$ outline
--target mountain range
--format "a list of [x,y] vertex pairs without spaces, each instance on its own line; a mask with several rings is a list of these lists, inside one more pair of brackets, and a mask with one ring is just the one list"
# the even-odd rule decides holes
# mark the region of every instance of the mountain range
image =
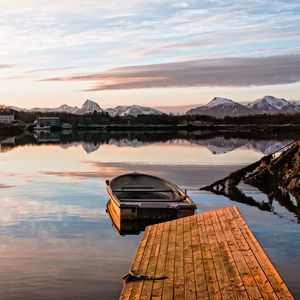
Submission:
[[188,110],[185,114],[192,115],[198,114],[203,115],[208,115],[218,117],[233,116],[238,116],[258,114],[264,114],[295,113],[300,112],[300,105],[295,102],[289,101],[282,98],[276,98],[272,96],[266,96],[244,105],[236,102],[230,99],[220,97],[216,97],[211,100],[208,104],[204,105]]
[[98,113],[105,112],[112,116],[125,116],[130,115],[135,116],[143,114],[163,114],[163,112],[149,107],[137,105],[127,106],[118,106],[114,108],[109,108],[105,110],[101,108],[97,102],[87,99],[83,104],[81,108],[71,106],[64,104],[58,107],[54,108],[36,108],[28,109],[20,108],[13,106],[9,106],[8,108],[16,111],[33,112],[40,112],[44,113],[53,112],[68,113],[80,115],[88,114],[96,112]]
[[[295,113],[300,112],[300,104],[292,101],[288,101],[282,98],[276,98],[272,96],[266,96],[256,100],[245,105],[226,98],[218,97],[213,98],[210,102],[205,105],[199,106],[188,110],[185,114],[192,115],[198,114],[203,115],[208,115],[221,118],[227,116],[238,116],[258,114],[262,114]],[[74,107],[64,104],[56,108],[37,108],[27,109],[10,106],[8,108],[16,111],[35,112],[41,112],[45,113],[50,112],[61,112],[82,115],[97,112],[106,112],[112,116],[132,116],[152,114],[164,114],[160,110],[149,107],[137,105],[125,106],[118,106],[114,108],[102,109],[97,102],[90,100],[86,100],[83,104],[81,108],[75,106]]]

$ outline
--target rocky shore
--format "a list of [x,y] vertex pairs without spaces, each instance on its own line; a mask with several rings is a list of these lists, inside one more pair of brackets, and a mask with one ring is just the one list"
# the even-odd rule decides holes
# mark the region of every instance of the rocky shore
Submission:
[[268,198],[272,198],[277,191],[281,193],[285,190],[291,192],[297,200],[300,200],[300,140],[293,143],[277,157],[275,153],[265,156],[258,161],[245,167],[233,172],[226,177],[200,189],[231,197],[236,197],[238,193],[243,200],[248,201],[244,195],[240,195],[241,193],[237,187],[239,183],[245,183],[256,187],[264,193],[268,195]]

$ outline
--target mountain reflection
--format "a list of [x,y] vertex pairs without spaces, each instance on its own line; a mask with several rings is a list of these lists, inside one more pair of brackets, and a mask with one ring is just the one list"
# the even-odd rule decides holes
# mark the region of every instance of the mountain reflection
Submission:
[[244,133],[234,132],[218,134],[210,131],[208,132],[190,133],[178,131],[176,132],[142,132],[138,131],[130,132],[113,132],[91,131],[77,131],[65,130],[60,132],[41,131],[33,134],[23,134],[19,136],[6,139],[0,142],[0,152],[6,152],[16,147],[27,145],[56,144],[63,148],[67,148],[81,145],[83,149],[86,153],[91,153],[97,151],[104,144],[108,144],[115,145],[119,147],[140,147],[155,143],[167,143],[174,144],[186,142],[192,145],[197,145],[207,148],[212,154],[222,154],[233,151],[237,149],[247,149],[256,151],[263,154],[270,154],[280,149],[298,137],[295,134],[287,133],[271,136],[268,134],[253,134],[249,133],[246,138]]

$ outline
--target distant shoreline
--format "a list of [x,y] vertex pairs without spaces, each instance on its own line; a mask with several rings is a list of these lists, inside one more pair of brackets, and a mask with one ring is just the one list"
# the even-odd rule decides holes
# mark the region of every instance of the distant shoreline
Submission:
[[239,125],[233,124],[225,124],[203,125],[190,124],[182,125],[132,125],[114,124],[109,125],[94,125],[78,126],[74,129],[93,129],[97,128],[101,129],[105,129],[109,131],[124,131],[143,130],[147,131],[149,130],[153,131],[157,130],[171,130],[195,131],[199,130],[208,131],[251,131],[255,130],[262,131],[280,131],[288,129],[294,131],[300,130],[300,124],[275,124],[265,125],[243,124]]
[[[222,136],[227,139],[234,138],[250,138],[255,140],[275,138],[280,140],[283,139],[290,139],[294,140],[300,136],[300,124],[287,124],[257,125],[249,124],[237,125],[233,124],[205,125],[196,125],[192,124],[182,125],[130,125],[112,124],[108,125],[83,125],[77,126],[67,129],[60,127],[52,128],[51,131],[45,131],[46,136],[50,134],[59,135],[59,139],[68,140],[92,140],[100,138],[104,141],[110,138],[123,138],[136,139],[140,141],[163,141],[171,139],[203,140],[215,137]],[[35,134],[39,131],[34,131],[33,124],[13,125],[8,125],[0,124],[0,142],[8,138],[21,136],[27,139]],[[29,138],[31,143],[35,143],[34,139]]]

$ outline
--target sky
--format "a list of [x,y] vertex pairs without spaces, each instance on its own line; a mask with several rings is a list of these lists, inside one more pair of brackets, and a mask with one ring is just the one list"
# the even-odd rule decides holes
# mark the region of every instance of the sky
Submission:
[[205,104],[216,96],[226,97],[239,102],[247,102],[268,95],[294,100],[300,100],[300,0],[280,0],[267,1],[263,0],[200,0],[196,1],[160,0],[109,0],[51,0],[0,0],[0,104],[11,105],[28,108],[35,107],[56,107],[63,104],[80,106],[87,98],[96,101],[104,108],[136,104],[155,107],[160,106],[181,106],[191,104]]

